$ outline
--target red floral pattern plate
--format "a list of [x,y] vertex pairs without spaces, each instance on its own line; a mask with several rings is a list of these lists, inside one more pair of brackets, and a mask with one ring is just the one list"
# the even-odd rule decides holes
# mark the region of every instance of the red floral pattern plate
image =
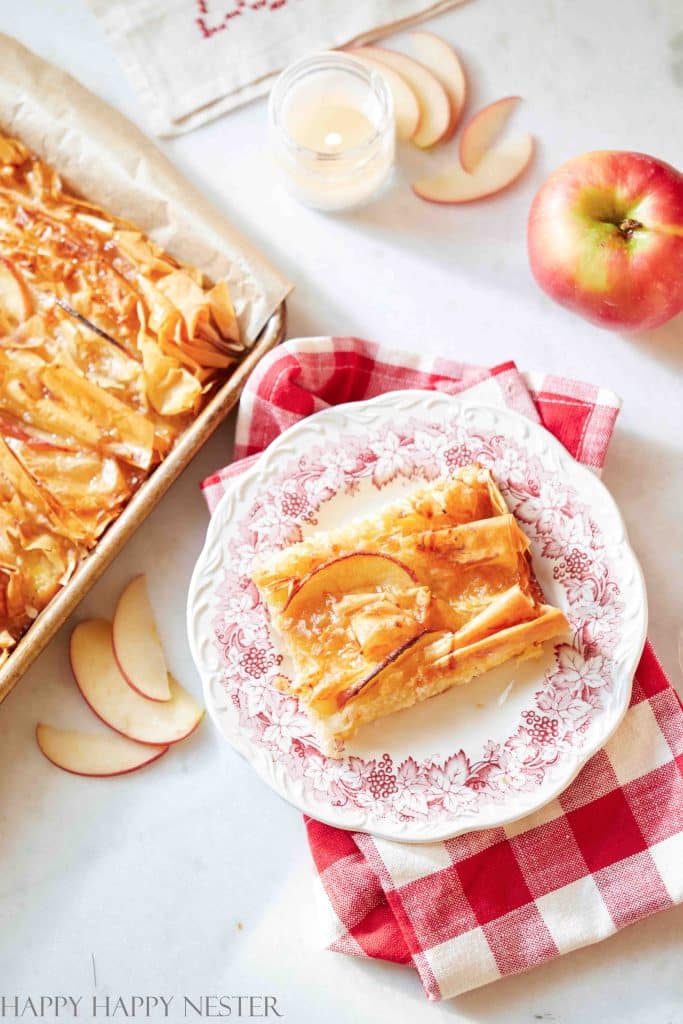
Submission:
[[[628,705],[632,679],[645,640],[647,612],[643,576],[626,538],[623,521],[609,493],[592,472],[577,464],[548,432],[513,412],[434,392],[406,391],[329,409],[310,417],[281,434],[251,469],[233,480],[215,512],[191,584],[188,605],[188,632],[194,660],[202,677],[207,707],[220,731],[278,793],[311,816],[332,824],[405,841],[436,841],[473,829],[497,826],[534,811],[557,796],[615,729]],[[475,461],[489,467],[531,544],[535,571],[549,600],[565,610],[572,627],[568,641],[547,646],[541,659],[504,665],[462,687],[365,727],[337,761],[321,754],[304,711],[273,684],[277,676],[291,672],[249,573],[254,557],[378,508],[399,494]]]

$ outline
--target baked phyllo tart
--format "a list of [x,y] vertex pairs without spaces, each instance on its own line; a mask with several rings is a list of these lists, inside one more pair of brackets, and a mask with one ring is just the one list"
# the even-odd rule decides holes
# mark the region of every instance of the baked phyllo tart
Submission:
[[177,261],[132,224],[73,194],[52,168],[15,139],[0,135],[0,664],[38,613],[73,573],[74,568],[193,419],[219,375],[226,373],[244,350],[226,281],[210,282],[200,270]]
[[362,725],[460,685],[509,660],[536,657],[545,643],[569,627],[563,612],[547,603],[532,570],[528,539],[510,513],[488,469],[469,465],[444,481],[414,491],[374,514],[335,529],[314,533],[305,540],[261,559],[252,572],[273,624],[293,662],[292,678],[280,683],[301,702],[313,722],[325,752],[340,755],[340,741],[350,739]]

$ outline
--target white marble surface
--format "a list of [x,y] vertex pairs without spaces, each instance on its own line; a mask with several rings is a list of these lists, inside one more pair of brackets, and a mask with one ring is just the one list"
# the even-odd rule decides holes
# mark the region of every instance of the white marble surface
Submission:
[[[31,738],[37,717],[64,724],[88,719],[70,680],[66,655],[68,624],[0,710],[0,994],[92,994],[95,960],[98,994],[274,994],[288,1022],[342,1024],[354,1021],[568,1022],[601,1021],[666,1024],[683,1021],[683,908],[658,915],[597,946],[436,1007],[428,1004],[410,970],[328,954],[317,946],[310,865],[300,816],[264,788],[237,756],[222,747],[209,723],[170,756],[142,774],[98,783],[61,774],[42,759]],[[515,91],[527,98],[517,120],[538,134],[540,155],[517,189],[490,202],[453,210],[423,205],[400,181],[378,204],[337,220],[300,209],[274,186],[266,148],[264,103],[258,103],[163,147],[185,172],[277,261],[298,285],[290,304],[290,335],[354,332],[398,347],[423,349],[490,364],[514,357],[521,366],[572,374],[612,386],[625,400],[604,478],[620,502],[648,580],[652,639],[677,686],[682,683],[675,656],[675,634],[683,619],[683,388],[683,320],[647,336],[626,338],[602,332],[551,304],[529,278],[524,241],[525,217],[533,192],[548,171],[570,155],[592,148],[637,148],[683,166],[683,15],[679,0],[475,0],[432,23],[461,49],[472,77],[474,106]],[[185,591],[207,522],[196,483],[230,454],[230,426],[220,430],[79,609],[77,617],[109,613],[121,584],[142,568],[148,573],[172,667],[187,686],[199,690],[184,636]],[[141,124],[145,116],[83,0],[0,0],[1,27],[67,69]]]

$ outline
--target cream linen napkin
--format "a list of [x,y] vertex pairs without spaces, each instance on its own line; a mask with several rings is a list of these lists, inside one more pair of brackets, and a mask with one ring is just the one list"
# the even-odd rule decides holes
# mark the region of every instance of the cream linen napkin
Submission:
[[336,48],[354,41],[369,41],[459,4],[465,0],[265,0],[87,0],[101,22],[133,84],[146,107],[153,128],[160,136],[184,133],[268,91],[274,76],[292,61],[312,51]]

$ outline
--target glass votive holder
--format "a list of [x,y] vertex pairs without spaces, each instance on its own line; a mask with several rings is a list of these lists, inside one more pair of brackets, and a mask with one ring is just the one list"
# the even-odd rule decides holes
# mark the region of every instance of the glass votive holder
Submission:
[[390,176],[394,164],[395,138],[393,99],[382,75],[344,53],[323,52],[299,60],[284,70],[273,85],[269,102],[269,126],[272,149],[285,186],[294,197],[308,206],[325,211],[345,210],[364,204],[379,192]]

